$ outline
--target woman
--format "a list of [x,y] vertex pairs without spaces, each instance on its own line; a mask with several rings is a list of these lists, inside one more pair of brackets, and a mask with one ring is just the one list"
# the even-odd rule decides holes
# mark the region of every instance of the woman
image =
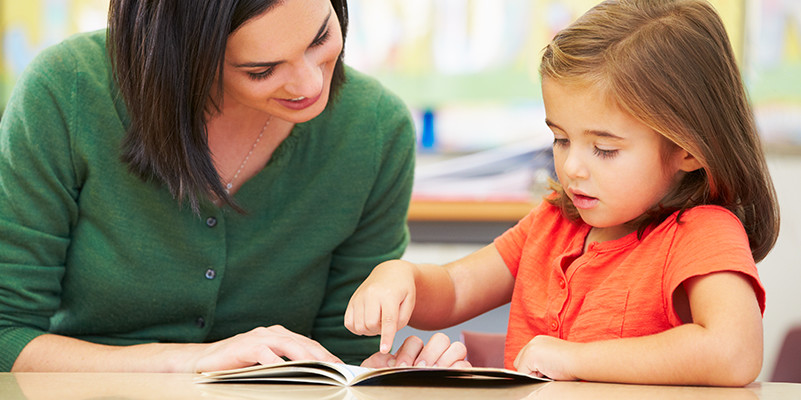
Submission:
[[0,126],[0,331],[0,369],[6,371],[204,371],[275,362],[284,358],[358,362],[377,349],[377,341],[348,334],[341,319],[349,297],[375,264],[401,256],[408,241],[405,217],[411,191],[414,157],[413,125],[403,103],[374,81],[342,65],[342,49],[348,19],[345,0],[215,0],[111,0],[108,32],[80,34],[43,52],[19,80]]

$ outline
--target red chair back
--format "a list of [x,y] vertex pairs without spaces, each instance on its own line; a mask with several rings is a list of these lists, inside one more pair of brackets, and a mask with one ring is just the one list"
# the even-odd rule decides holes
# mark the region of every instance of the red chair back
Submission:
[[475,367],[480,367],[503,368],[505,337],[505,333],[491,333],[468,331],[461,331],[461,338],[467,350],[467,360]]
[[771,381],[778,382],[782,382],[801,383],[801,325],[790,329],[786,335],[782,345],[772,374]]

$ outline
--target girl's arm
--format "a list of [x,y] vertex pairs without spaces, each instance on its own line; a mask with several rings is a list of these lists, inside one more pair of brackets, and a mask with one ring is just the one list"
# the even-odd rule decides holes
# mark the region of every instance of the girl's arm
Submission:
[[427,264],[415,264],[400,260],[388,261],[377,266],[371,274],[352,296],[345,315],[345,326],[353,332],[362,335],[381,335],[380,351],[386,354],[391,348],[395,333],[404,326],[408,324],[416,328],[430,330],[445,328],[457,324],[510,301],[514,279],[494,245],[491,244],[461,259],[442,266]]
[[683,283],[689,300],[692,322],[649,336],[584,343],[573,343],[546,336],[537,336],[521,350],[514,365],[520,372],[542,374],[554,379],[577,379],[581,380],[649,384],[709,385],[722,386],[743,386],[753,381],[761,370],[763,351],[762,317],[753,287],[745,275],[733,272],[719,272],[688,279]]

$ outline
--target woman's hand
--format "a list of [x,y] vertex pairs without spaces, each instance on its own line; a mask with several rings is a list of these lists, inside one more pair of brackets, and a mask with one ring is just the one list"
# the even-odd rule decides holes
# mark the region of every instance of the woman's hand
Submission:
[[380,353],[389,354],[396,332],[407,325],[414,309],[416,296],[415,273],[416,265],[400,260],[393,260],[379,264],[355,292],[350,300],[344,316],[344,322],[347,329],[358,335],[381,335],[381,340],[379,348]]
[[533,338],[518,354],[514,362],[514,366],[517,371],[526,374],[550,378],[556,380],[576,380],[577,378],[571,374],[570,369],[571,351],[580,343],[573,343],[557,338],[545,335],[538,335]]
[[449,338],[444,333],[435,333],[425,346],[422,340],[415,336],[408,337],[394,355],[382,352],[377,352],[363,362],[362,367],[379,368],[399,366],[428,366],[452,368],[466,368],[471,366],[469,362],[465,360],[466,356],[466,347],[460,342],[451,343]]
[[189,367],[184,369],[193,372],[199,372],[239,368],[259,364],[270,364],[284,362],[283,357],[292,360],[316,360],[342,363],[339,359],[333,355],[317,342],[309,338],[290,331],[282,326],[276,325],[267,328],[261,327],[214,343],[189,346],[202,346],[202,350],[189,357]]

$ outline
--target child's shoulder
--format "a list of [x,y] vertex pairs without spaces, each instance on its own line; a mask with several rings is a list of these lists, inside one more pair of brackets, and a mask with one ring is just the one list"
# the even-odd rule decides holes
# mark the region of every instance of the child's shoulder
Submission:
[[731,211],[721,206],[715,205],[699,205],[686,210],[679,215],[679,211],[669,220],[675,220],[678,215],[678,225],[688,225],[693,226],[700,225],[704,226],[716,224],[721,224],[724,226],[734,223],[738,225],[742,225],[740,219]]
[[691,247],[701,244],[724,243],[734,244],[738,247],[748,248],[748,238],[741,220],[733,213],[724,207],[713,205],[701,205],[674,214],[661,224],[657,229],[662,231],[660,235],[671,237],[675,246],[682,243]]

